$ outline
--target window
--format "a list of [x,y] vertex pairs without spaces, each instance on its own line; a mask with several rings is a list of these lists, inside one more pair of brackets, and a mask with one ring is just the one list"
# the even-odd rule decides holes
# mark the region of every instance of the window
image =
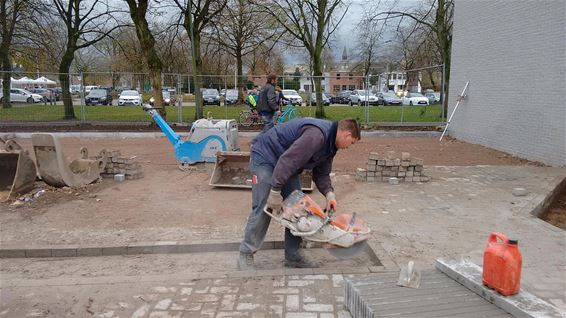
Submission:
[[349,76],[349,80],[352,80],[353,73],[352,75],[350,72]]
[[332,89],[336,92],[340,90],[340,85],[334,85],[334,89]]
[[395,80],[397,79],[397,74],[395,73],[396,74],[392,74],[392,79]]
[[305,91],[309,92],[310,90],[310,85],[306,84],[305,84],[303,88],[304,88]]
[[336,76],[338,80],[340,77],[340,73],[337,73]]
[[349,85],[349,90],[355,90],[356,88],[356,86],[354,85]]
[[347,90],[347,85],[342,85],[342,90]]

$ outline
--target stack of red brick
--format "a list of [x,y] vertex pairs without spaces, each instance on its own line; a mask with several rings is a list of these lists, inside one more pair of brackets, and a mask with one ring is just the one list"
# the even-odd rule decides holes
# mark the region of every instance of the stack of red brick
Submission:
[[376,152],[372,152],[370,153],[366,168],[358,168],[356,172],[356,180],[367,182],[389,182],[394,181],[417,182],[426,182],[430,181],[430,177],[423,174],[423,160],[418,158],[411,158],[410,153],[404,152],[401,154],[401,158],[398,158],[395,152],[389,151],[384,159]]

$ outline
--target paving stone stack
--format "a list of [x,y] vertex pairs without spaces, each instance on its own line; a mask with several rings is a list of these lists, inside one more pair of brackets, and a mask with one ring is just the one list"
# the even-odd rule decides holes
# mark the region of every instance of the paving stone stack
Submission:
[[107,157],[106,165],[104,171],[105,172],[100,175],[104,178],[114,178],[115,175],[124,175],[127,180],[139,179],[143,177],[143,173],[141,170],[141,165],[135,160],[135,156],[131,157],[122,156],[120,150],[113,150],[111,151],[107,151],[106,155]]
[[395,152],[389,150],[385,158],[379,156],[378,152],[371,152],[368,160],[366,169],[362,168],[358,168],[356,172],[356,180],[366,182],[388,182],[391,184],[397,184],[400,182],[426,182],[430,181],[430,177],[423,174],[423,159],[411,158],[410,153],[405,152],[401,153],[401,158],[398,158]]

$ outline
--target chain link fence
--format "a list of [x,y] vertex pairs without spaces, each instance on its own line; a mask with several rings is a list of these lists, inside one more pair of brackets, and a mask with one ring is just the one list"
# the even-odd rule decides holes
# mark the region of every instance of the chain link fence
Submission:
[[[303,116],[315,116],[317,100],[315,90],[320,82],[325,114],[328,119],[355,118],[366,124],[379,123],[442,122],[446,119],[441,105],[443,73],[441,65],[428,68],[386,72],[362,76],[355,72],[341,71],[328,72],[319,78],[298,73],[278,75],[277,85],[285,97],[291,97]],[[154,94],[149,75],[144,73],[125,73],[99,72],[62,74],[37,72],[33,73],[0,73],[3,78],[10,74],[10,106],[5,108],[0,102],[0,122],[55,122],[60,121],[75,122],[152,122],[151,117],[141,110],[141,104],[150,102]],[[204,114],[220,119],[238,119],[241,111],[249,109],[245,102],[246,95],[258,93],[266,82],[267,75],[202,75]],[[168,122],[189,123],[195,119],[195,83],[192,74],[163,74],[161,80]],[[61,75],[68,75],[70,97],[75,118],[66,120],[61,81],[66,77]],[[135,101],[125,98],[132,90],[139,98]],[[3,99],[4,88],[0,92],[0,99]]]

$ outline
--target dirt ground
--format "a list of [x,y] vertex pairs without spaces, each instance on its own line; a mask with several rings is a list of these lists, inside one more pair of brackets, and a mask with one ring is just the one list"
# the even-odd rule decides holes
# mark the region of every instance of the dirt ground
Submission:
[[[191,174],[179,171],[171,146],[165,138],[61,138],[60,142],[69,158],[78,158],[80,147],[87,146],[90,154],[98,153],[101,149],[120,150],[124,156],[133,156],[142,166],[145,177],[139,180],[126,181],[125,186],[108,179],[80,188],[55,189],[37,181],[35,190],[24,196],[31,202],[0,203],[0,215],[2,226],[6,228],[28,224],[26,231],[2,231],[2,242],[20,244],[32,240],[37,244],[101,244],[100,237],[115,237],[117,242],[140,241],[154,241],[156,235],[177,240],[208,240],[215,237],[219,240],[228,236],[239,237],[242,225],[237,222],[224,222],[219,226],[219,218],[229,218],[236,214],[239,221],[245,220],[250,202],[240,199],[250,191],[243,190],[222,191],[223,200],[218,200],[219,191],[214,191],[208,184],[214,164],[199,164]],[[374,151],[384,154],[388,151],[409,152],[415,157],[423,159],[426,166],[525,165],[537,165],[495,150],[450,139],[439,143],[437,138],[396,138],[368,137],[344,151],[340,151],[334,161],[334,170],[338,175],[353,174],[356,168],[365,166],[369,152]],[[33,155],[30,138],[17,141]],[[250,138],[241,138],[242,150],[248,150]],[[346,186],[341,190],[342,196],[355,190],[353,186]],[[34,194],[41,190],[47,191],[35,199]],[[224,202],[234,202],[228,207]],[[167,208],[163,208],[163,202],[167,202]],[[156,231],[147,231],[147,226]]]
[[560,193],[556,197],[549,207],[547,211],[540,217],[545,221],[565,230],[566,230],[566,187],[564,187]]

